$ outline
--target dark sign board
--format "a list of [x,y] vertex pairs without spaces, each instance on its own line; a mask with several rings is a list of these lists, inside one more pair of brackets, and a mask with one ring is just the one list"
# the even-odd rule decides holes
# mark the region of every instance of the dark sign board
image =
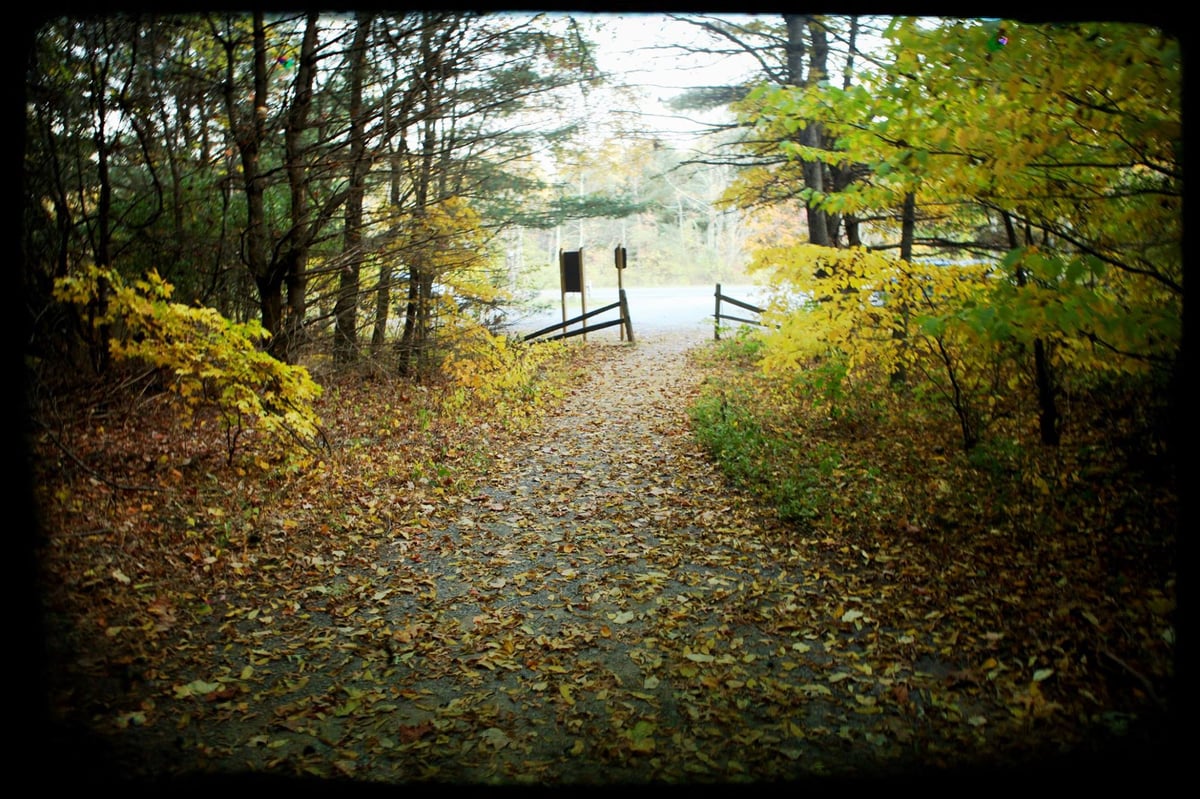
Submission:
[[563,292],[582,292],[582,266],[581,251],[563,251],[561,259]]
[[617,269],[625,269],[627,264],[626,252],[626,248],[622,247],[617,247],[614,252],[615,258],[615,265]]

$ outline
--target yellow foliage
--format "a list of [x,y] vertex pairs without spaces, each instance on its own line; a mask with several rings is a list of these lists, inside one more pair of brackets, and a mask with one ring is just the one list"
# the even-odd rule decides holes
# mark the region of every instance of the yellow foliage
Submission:
[[788,378],[798,375],[816,359],[834,358],[844,367],[847,380],[860,375],[905,373],[931,391],[953,397],[960,407],[993,408],[998,382],[1013,376],[1013,361],[1002,357],[1006,342],[990,327],[975,322],[963,310],[983,303],[990,288],[989,266],[978,264],[948,266],[906,261],[861,248],[843,249],[803,245],[759,250],[754,267],[769,272],[773,293],[765,319],[771,327],[763,334],[762,367],[767,375]]
[[453,321],[452,348],[441,368],[453,387],[447,401],[452,409],[471,406],[477,409],[486,409],[491,416],[505,425],[517,426],[534,417],[534,413],[552,392],[545,379],[547,370],[565,350],[559,342],[547,342],[532,344],[493,332],[465,315],[456,314]]
[[214,310],[167,302],[174,288],[154,272],[128,286],[117,273],[92,267],[83,276],[63,278],[56,285],[55,298],[81,307],[95,303],[102,281],[109,287],[106,311],[94,323],[111,326],[110,352],[117,361],[137,361],[157,368],[170,377],[168,386],[179,400],[185,419],[192,419],[201,408],[215,408],[222,418],[231,460],[241,438],[256,423],[262,431],[264,447],[281,455],[290,454],[297,441],[310,442],[318,436],[319,420],[312,406],[322,391],[303,367],[284,364],[261,350],[259,344],[269,336],[258,322],[234,323]]
[[889,363],[895,360],[896,348],[893,331],[900,322],[895,319],[895,304],[885,306],[884,298],[895,291],[899,280],[907,273],[903,263],[863,248],[839,249],[803,244],[797,246],[764,248],[756,252],[751,271],[769,271],[774,294],[763,320],[776,327],[776,332],[768,334],[763,364],[768,372],[785,373],[793,371],[810,358],[836,351],[848,358],[851,369],[871,361]]
[[424,268],[432,274],[443,275],[476,268],[486,261],[488,237],[480,216],[464,198],[451,197],[424,208],[407,219],[405,245],[412,257],[419,258]]

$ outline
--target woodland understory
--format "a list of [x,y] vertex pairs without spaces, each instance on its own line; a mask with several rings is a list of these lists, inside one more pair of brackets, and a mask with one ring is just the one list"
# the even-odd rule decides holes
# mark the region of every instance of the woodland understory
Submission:
[[[1093,785],[1170,785],[1176,749],[1177,496],[1173,470],[1125,396],[1082,397],[1059,448],[1027,443],[1021,421],[968,454],[944,413],[846,401],[837,407],[767,384],[742,341],[712,344],[668,337],[564,346],[524,414],[464,402],[448,405],[443,387],[368,373],[326,381],[318,406],[326,447],[295,471],[241,456],[230,463],[213,426],[182,427],[162,396],[135,382],[122,393],[40,394],[30,446],[50,732],[36,747],[72,755],[46,779],[74,784],[332,786],[578,786],[855,779],[966,777],[1032,785],[1048,772]],[[739,452],[729,441],[734,432],[757,449]]]

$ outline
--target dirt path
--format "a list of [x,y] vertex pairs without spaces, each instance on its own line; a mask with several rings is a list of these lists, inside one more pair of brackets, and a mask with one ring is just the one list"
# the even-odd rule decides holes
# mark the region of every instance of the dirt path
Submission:
[[[476,743],[453,739],[445,749],[464,753],[446,763],[441,776],[475,782],[536,780],[547,783],[790,777],[802,750],[793,704],[813,699],[801,693],[784,700],[774,682],[779,643],[763,634],[755,605],[787,578],[785,558],[776,563],[771,520],[725,488],[720,475],[690,438],[686,408],[700,381],[687,352],[705,339],[697,331],[644,335],[635,346],[592,342],[590,380],[572,391],[563,405],[472,501],[441,526],[441,556],[425,562],[427,577],[437,581],[438,618],[459,621],[453,636],[470,653],[450,656],[454,667],[416,689],[438,699],[437,710],[412,719],[417,727],[459,702],[488,719]],[[801,666],[788,657],[785,669]]]
[[154,775],[243,772],[346,778],[361,782],[608,784],[615,782],[777,780],[831,772],[902,752],[904,738],[887,732],[896,717],[855,712],[874,708],[879,683],[855,642],[862,624],[843,623],[855,600],[825,589],[826,573],[807,561],[814,549],[729,490],[689,436],[686,408],[700,378],[687,353],[705,337],[695,332],[646,335],[633,345],[600,339],[589,343],[591,375],[470,497],[448,497],[383,530],[360,529],[332,552],[305,553],[305,568],[290,567],[280,596],[222,595],[208,623],[199,625],[176,648],[185,667],[128,696],[120,745],[133,753],[120,769]]

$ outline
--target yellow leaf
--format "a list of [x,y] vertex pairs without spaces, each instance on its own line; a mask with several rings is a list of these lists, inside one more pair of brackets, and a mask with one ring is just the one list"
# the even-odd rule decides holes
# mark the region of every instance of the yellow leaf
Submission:
[[575,705],[570,686],[566,684],[561,684],[559,691],[564,700],[570,705]]

